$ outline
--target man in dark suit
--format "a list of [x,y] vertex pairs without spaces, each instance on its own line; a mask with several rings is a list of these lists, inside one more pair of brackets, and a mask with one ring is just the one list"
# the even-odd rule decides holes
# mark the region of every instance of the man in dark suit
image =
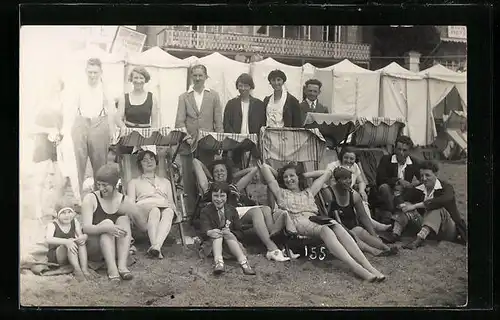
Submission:
[[240,94],[239,96],[228,101],[225,108],[223,122],[224,132],[228,133],[249,134],[247,133],[258,134],[261,127],[266,125],[266,113],[264,103],[260,100],[251,96],[250,93],[255,87],[252,77],[247,73],[243,73],[236,79],[236,87]]
[[[399,136],[396,140],[394,154],[390,155],[384,155],[381,159],[377,168],[376,181],[378,189],[378,198],[381,205],[378,212],[380,222],[385,223],[390,223],[392,215],[396,211],[395,202],[404,190],[416,186],[420,184],[420,176],[418,160],[410,156],[410,151],[413,147],[413,141],[407,136]],[[412,181],[414,177],[416,180]]]
[[413,211],[413,215],[420,215],[421,228],[414,240],[404,245],[403,248],[414,249],[421,246],[427,237],[432,234],[439,240],[452,241],[456,241],[464,244],[467,240],[467,235],[465,222],[461,217],[457,207],[453,185],[437,178],[438,166],[434,161],[426,161],[421,164],[420,169],[422,184],[419,185],[407,191],[404,196],[405,203],[402,207],[402,211],[398,216],[396,220],[393,232],[398,236],[411,220],[409,217]]
[[318,97],[321,92],[322,83],[316,79],[310,79],[305,82],[304,88],[304,92],[305,98],[300,105],[303,117],[303,122],[304,122],[308,112],[317,113],[328,113],[328,109],[324,106],[318,101]]

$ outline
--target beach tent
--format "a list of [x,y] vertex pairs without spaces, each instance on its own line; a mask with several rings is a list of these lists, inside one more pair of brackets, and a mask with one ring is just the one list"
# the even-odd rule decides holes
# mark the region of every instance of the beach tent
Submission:
[[205,65],[208,73],[208,78],[206,82],[206,87],[215,90],[219,95],[223,109],[225,108],[227,102],[231,99],[239,95],[238,91],[236,88],[235,82],[239,75],[250,72],[250,68],[249,64],[240,62],[229,58],[216,52],[198,59],[198,63]]
[[427,85],[426,81],[422,75],[410,71],[393,62],[383,68],[376,71],[381,73],[380,96],[380,115],[383,117],[405,119],[406,125],[403,130],[403,134],[410,136],[416,145],[426,145],[426,126],[427,122],[430,118],[425,97],[427,96]]
[[437,64],[418,73],[426,79],[428,91],[427,99],[429,112],[433,121],[428,121],[427,128],[427,144],[432,143],[437,134],[433,112],[436,106],[445,99],[454,88],[456,88],[460,97],[461,103],[465,112],[467,109],[467,85],[466,87],[467,80],[466,73],[461,73],[455,72],[439,64]]
[[255,88],[252,93],[254,97],[262,100],[267,96],[273,94],[273,90],[267,78],[270,72],[276,69],[278,69],[284,72],[287,78],[287,80],[284,85],[287,91],[294,96],[300,101],[302,101],[302,67],[291,66],[279,62],[271,58],[267,58],[265,59],[251,64],[251,73],[255,84]]
[[319,98],[321,103],[330,107],[330,112],[332,113],[353,115],[363,117],[377,117],[379,114],[379,101],[380,73],[362,68],[346,59],[338,63],[329,67],[316,69],[315,77],[323,83],[322,93]]
[[146,51],[129,57],[127,67],[125,92],[129,92],[133,89],[131,84],[128,80],[130,72],[135,66],[144,66],[150,74],[151,78],[149,82],[145,85],[145,89],[152,92],[157,101],[159,107],[160,115],[159,127],[174,127],[178,101],[178,97],[186,90],[187,74],[189,64],[184,60],[177,58],[158,47],[154,47]]

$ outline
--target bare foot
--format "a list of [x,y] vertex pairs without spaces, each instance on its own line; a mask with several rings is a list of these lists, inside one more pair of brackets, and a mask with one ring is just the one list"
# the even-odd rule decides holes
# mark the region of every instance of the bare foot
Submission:
[[75,279],[80,282],[86,280],[86,278],[83,272],[79,271],[74,271],[73,274]]
[[159,252],[158,259],[164,259],[164,257],[161,252],[160,250]]
[[98,275],[94,272],[96,271],[90,270],[82,270],[83,274],[84,275],[86,279],[90,280],[94,280],[97,279]]

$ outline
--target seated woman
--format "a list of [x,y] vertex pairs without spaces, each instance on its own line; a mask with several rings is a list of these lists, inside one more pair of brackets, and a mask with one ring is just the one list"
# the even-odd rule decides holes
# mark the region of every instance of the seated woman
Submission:
[[[389,247],[383,243],[376,233],[372,224],[364,208],[361,197],[355,190],[351,189],[351,171],[342,167],[338,167],[333,170],[333,175],[336,182],[332,187],[333,193],[333,198],[331,202],[331,208],[337,221],[343,225],[346,229],[351,231],[351,234],[356,241],[359,247],[363,252],[367,252],[375,256],[384,256],[395,255],[398,251],[396,247]],[[360,226],[360,221],[364,227]]]
[[109,279],[114,281],[125,280],[131,280],[133,276],[127,267],[127,260],[129,253],[131,239],[130,220],[128,215],[135,215],[135,205],[121,193],[116,190],[116,185],[119,178],[119,169],[117,164],[109,163],[100,168],[97,172],[95,177],[99,191],[87,194],[83,200],[82,207],[82,219],[83,233],[88,234],[87,249],[89,260],[95,261],[104,258],[107,267],[107,271]]
[[226,182],[230,184],[230,192],[228,196],[227,203],[235,207],[237,211],[242,223],[252,223],[254,229],[257,235],[267,248],[266,259],[283,262],[291,259],[284,256],[282,251],[278,249],[277,245],[272,241],[270,237],[282,230],[285,222],[282,211],[276,211],[273,217],[271,209],[267,206],[250,206],[244,204],[243,198],[240,191],[245,189],[250,183],[255,175],[259,171],[257,167],[244,169],[235,174],[235,178],[240,178],[236,184],[231,183],[233,180],[232,171],[226,160],[220,159],[213,162],[208,170],[198,159],[194,159],[193,162],[195,173],[199,182],[199,186],[203,195],[203,202],[201,208],[211,202],[210,185],[214,182]]
[[158,157],[151,151],[140,151],[137,158],[137,165],[140,172],[142,173],[140,177],[131,180],[128,185],[127,192],[130,199],[136,203],[141,213],[134,222],[141,231],[147,231],[151,246],[146,252],[149,256],[161,259],[163,258],[161,251],[162,246],[168,235],[171,229],[172,223],[176,215],[176,209],[173,198],[173,194],[170,181],[167,179],[156,175],[156,171],[158,164]]
[[[366,213],[370,218],[373,225],[376,231],[386,231],[391,228],[391,224],[383,224],[375,220],[371,217],[366,190],[366,185],[360,168],[356,162],[357,158],[354,149],[348,147],[344,147],[339,154],[339,160],[337,160],[328,164],[327,169],[333,172],[334,168],[341,167],[351,171],[351,188],[354,188],[358,192],[361,197],[363,206]],[[314,171],[310,172],[305,172],[304,175],[307,178],[316,178],[320,176],[325,172],[322,171]],[[331,187],[336,183],[333,179],[329,182]],[[332,199],[325,199],[329,203]]]
[[354,273],[363,279],[370,282],[385,280],[385,276],[371,265],[347,231],[338,223],[334,221],[332,226],[323,225],[317,224],[309,220],[309,217],[314,216],[318,214],[318,209],[314,197],[321,189],[324,184],[331,177],[331,171],[327,171],[319,178],[315,180],[311,187],[304,189],[305,183],[305,178],[300,167],[294,164],[288,164],[279,170],[277,180],[275,179],[269,166],[264,164],[259,163],[264,180],[277,200],[278,206],[287,211],[290,219],[293,223],[296,233],[304,236],[321,238],[330,252],[335,256],[346,263]]

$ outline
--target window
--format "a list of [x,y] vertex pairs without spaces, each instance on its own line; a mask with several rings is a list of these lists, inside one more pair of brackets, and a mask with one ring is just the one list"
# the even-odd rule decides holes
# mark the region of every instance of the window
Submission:
[[257,35],[269,36],[269,26],[254,26],[254,34]]
[[323,41],[340,42],[341,42],[344,37],[343,26],[323,26]]
[[251,26],[222,26],[222,31],[223,33],[240,34],[252,34],[253,32],[253,27]]
[[311,27],[309,26],[301,26],[300,28],[300,32],[299,39],[308,40],[310,40],[311,34]]

